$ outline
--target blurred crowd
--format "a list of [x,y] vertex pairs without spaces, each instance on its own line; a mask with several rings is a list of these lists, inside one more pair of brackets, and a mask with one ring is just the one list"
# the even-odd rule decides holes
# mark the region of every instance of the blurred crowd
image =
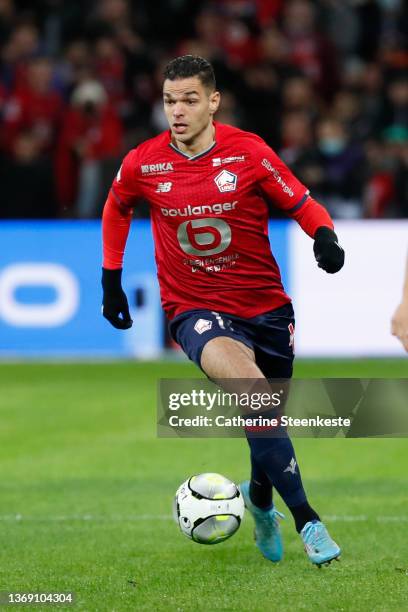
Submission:
[[[175,56],[189,53],[201,55],[213,62],[223,101],[217,119],[257,133],[266,140],[336,218],[408,217],[408,94],[407,5],[401,0],[93,0],[0,0],[0,134],[1,218],[91,218],[100,216],[107,190],[124,154],[142,141],[167,128],[161,102],[162,71],[167,61]],[[146,206],[139,207],[135,214],[148,215]]]

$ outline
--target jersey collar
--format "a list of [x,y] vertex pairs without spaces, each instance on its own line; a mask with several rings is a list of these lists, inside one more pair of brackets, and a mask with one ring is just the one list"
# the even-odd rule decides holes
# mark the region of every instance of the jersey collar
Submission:
[[[216,145],[217,143],[215,139],[214,141],[207,149],[206,149],[195,155],[191,156],[188,155],[183,152],[176,147],[170,140],[169,145],[176,153],[177,153],[186,159],[190,161],[196,160],[204,156],[210,152]],[[217,127],[215,122],[214,121],[215,131],[215,137],[216,139],[217,133]],[[171,137],[171,132],[169,131],[170,139]]]
[[174,151],[182,156],[188,160],[192,161],[197,159],[200,158],[208,153],[216,146],[216,142],[214,141],[208,148],[193,156],[190,156],[186,154],[180,150],[174,145],[170,141],[169,145]]

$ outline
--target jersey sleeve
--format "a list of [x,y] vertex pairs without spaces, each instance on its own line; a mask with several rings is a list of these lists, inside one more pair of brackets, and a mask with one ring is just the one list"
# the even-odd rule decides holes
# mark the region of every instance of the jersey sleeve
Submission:
[[122,164],[114,180],[103,210],[102,223],[103,257],[103,267],[107,269],[119,269],[123,267],[123,258],[131,222],[133,209],[137,202],[141,196],[137,173],[139,166],[137,163],[137,150],[131,150],[124,159]]
[[133,149],[126,155],[112,184],[111,190],[118,201],[125,207],[134,208],[141,196],[140,189],[139,178],[140,164],[138,164],[138,149]]
[[333,229],[333,224],[330,216],[326,209],[312,198],[307,187],[298,180],[284,163],[268,145],[262,139],[258,138],[252,143],[251,149],[254,166],[255,179],[261,191],[273,204],[299,223],[302,228],[309,236],[313,237],[318,227],[325,226]]

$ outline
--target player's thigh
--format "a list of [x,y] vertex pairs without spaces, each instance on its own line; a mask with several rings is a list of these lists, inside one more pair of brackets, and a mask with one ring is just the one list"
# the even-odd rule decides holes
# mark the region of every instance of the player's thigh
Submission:
[[[203,349],[201,357],[201,367],[209,379],[213,381],[227,393],[243,394],[247,397],[253,394],[258,398],[262,395],[262,397],[271,396],[271,386],[256,363],[254,351],[244,343],[227,337],[218,337],[207,342]],[[241,407],[243,415],[248,414],[253,414],[250,403],[244,403]],[[263,403],[264,408],[267,408],[267,404]]]
[[248,346],[230,337],[221,336],[209,340],[204,346],[201,355],[201,367],[207,376],[213,380],[220,379],[239,378],[243,379],[252,378],[263,378],[262,373],[255,361],[254,351]]
[[252,341],[245,331],[232,323],[229,317],[207,310],[186,311],[174,319],[170,324],[170,332],[174,340],[178,343],[189,358],[200,367],[207,377],[229,392],[245,393],[254,392],[268,392],[269,388],[266,380],[256,362]]
[[170,324],[170,333],[174,340],[180,345],[187,356],[203,370],[208,377],[213,378],[223,377],[228,378],[248,375],[250,377],[254,376],[255,358],[251,343],[243,333],[233,327],[229,319],[222,317],[217,313],[207,310],[196,310],[188,311],[177,317]]

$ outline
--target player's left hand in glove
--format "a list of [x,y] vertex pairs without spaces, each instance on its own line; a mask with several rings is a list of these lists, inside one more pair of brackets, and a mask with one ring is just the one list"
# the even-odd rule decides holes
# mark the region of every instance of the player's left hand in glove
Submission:
[[313,248],[315,257],[319,267],[331,274],[338,272],[344,265],[345,254],[343,248],[338,244],[337,237],[334,231],[327,227],[322,226],[318,228],[314,236],[314,240],[315,240]]
[[130,316],[128,303],[126,295],[122,288],[121,283],[122,269],[110,270],[102,268],[102,279],[103,295],[102,314],[116,329],[128,329],[132,326],[133,322]]

